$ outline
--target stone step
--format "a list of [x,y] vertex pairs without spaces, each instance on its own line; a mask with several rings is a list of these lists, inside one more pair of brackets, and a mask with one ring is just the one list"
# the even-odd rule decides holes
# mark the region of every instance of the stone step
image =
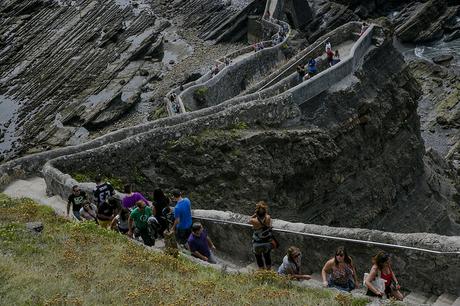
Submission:
[[453,302],[452,306],[460,306],[460,297],[459,297]]
[[[405,302],[410,305],[429,305],[428,302],[428,301],[432,296],[428,294],[419,292],[412,292],[404,298],[404,302]],[[437,296],[435,296],[435,299],[437,299]]]
[[453,295],[446,293],[445,293],[438,297],[438,298],[433,305],[434,306],[450,306],[456,301],[457,297]]

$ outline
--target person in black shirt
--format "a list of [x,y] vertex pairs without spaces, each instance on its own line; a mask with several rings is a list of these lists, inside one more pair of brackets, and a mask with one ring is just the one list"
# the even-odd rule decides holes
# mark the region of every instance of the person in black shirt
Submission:
[[118,212],[119,208],[119,206],[116,199],[112,198],[107,201],[102,203],[98,208],[97,212],[97,216],[99,221],[99,224],[104,228],[106,228],[111,224],[112,220]]
[[102,183],[102,179],[99,175],[95,177],[96,186],[93,191],[94,200],[93,200],[97,207],[101,206],[100,205],[108,200],[108,198],[112,197],[115,193],[113,186],[109,183],[108,182]]
[[155,189],[154,192],[153,207],[154,205],[154,215],[158,221],[160,225],[160,237],[164,236],[163,235],[163,232],[168,229],[168,222],[164,215],[163,214],[163,210],[170,205],[170,200],[169,198],[165,196],[164,192],[160,189]]
[[76,185],[72,187],[72,194],[68,196],[67,212],[67,216],[69,216],[70,206],[72,206],[72,210],[73,214],[77,219],[81,221],[80,213],[79,212],[82,207],[83,201],[87,200],[87,196],[85,192],[80,190],[79,186],[77,185]]

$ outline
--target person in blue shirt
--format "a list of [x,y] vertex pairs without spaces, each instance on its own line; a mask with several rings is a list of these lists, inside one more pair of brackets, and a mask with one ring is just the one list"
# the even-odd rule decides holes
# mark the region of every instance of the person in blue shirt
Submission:
[[312,58],[312,59],[309,60],[307,67],[307,76],[306,74],[305,78],[308,79],[312,77],[317,73],[316,60]]
[[204,230],[202,225],[198,222],[192,224],[192,232],[188,238],[188,243],[189,249],[193,256],[213,264],[216,264],[217,262],[211,249],[215,250],[216,249],[213,243],[207,234],[207,231]]
[[172,231],[175,232],[176,239],[179,244],[184,245],[186,244],[187,240],[191,233],[192,220],[191,207],[191,202],[187,197],[183,198],[181,192],[177,190],[172,191],[173,200],[177,203],[174,209],[174,222],[172,227]]

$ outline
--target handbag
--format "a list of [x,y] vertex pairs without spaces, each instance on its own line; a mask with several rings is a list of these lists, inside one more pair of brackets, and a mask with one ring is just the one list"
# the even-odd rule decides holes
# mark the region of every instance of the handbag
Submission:
[[[380,277],[377,274],[375,278],[371,283],[374,287],[375,288],[381,292],[385,292],[385,280]],[[369,273],[364,273],[363,282],[363,286],[367,288],[366,281],[369,275]]]

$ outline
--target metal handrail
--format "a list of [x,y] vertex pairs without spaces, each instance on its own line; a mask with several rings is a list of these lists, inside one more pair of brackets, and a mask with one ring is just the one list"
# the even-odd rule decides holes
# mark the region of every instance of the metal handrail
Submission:
[[[281,232],[306,236],[325,239],[340,241],[350,242],[369,245],[373,245],[383,247],[397,248],[400,249],[416,251],[435,254],[442,255],[446,255],[451,254],[460,255],[460,251],[455,252],[453,251],[439,251],[422,248],[391,244],[387,243],[356,239],[326,235],[316,234],[312,233],[300,232],[290,230],[275,228],[272,229],[276,232]],[[193,216],[194,218],[199,219],[215,222],[238,225],[248,227],[253,227],[249,224],[239,222],[215,219],[206,217]]]

